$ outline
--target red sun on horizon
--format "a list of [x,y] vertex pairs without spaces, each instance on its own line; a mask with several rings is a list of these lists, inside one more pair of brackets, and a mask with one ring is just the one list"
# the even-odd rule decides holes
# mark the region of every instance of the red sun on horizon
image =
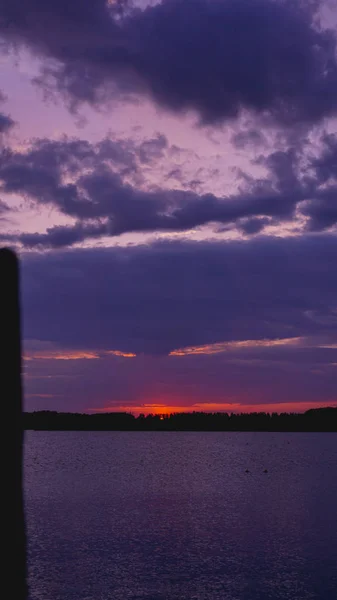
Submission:
[[185,412],[218,412],[239,413],[262,412],[272,413],[274,412],[278,413],[287,412],[301,413],[310,409],[330,406],[337,407],[337,400],[321,403],[315,402],[298,402],[247,404],[233,403],[198,403],[187,405],[177,404],[177,405],[154,403],[147,403],[135,405],[130,404],[126,405],[118,405],[87,409],[89,413],[114,412],[126,412],[134,414],[136,416],[143,414],[147,415],[152,414],[163,418],[171,414]]

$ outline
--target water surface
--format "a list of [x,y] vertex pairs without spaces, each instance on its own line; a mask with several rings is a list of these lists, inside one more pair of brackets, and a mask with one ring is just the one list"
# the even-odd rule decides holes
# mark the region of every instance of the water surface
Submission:
[[337,600],[337,433],[304,433],[88,432],[27,432],[25,452],[25,495],[29,548],[29,568],[30,600]]

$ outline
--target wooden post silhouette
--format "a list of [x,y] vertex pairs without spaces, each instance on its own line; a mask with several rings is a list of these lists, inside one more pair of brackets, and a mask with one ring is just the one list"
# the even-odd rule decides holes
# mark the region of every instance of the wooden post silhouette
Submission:
[[22,393],[21,380],[21,345],[20,322],[19,281],[19,270],[18,259],[12,251],[5,249],[0,249],[0,316],[1,322],[0,335],[1,345],[0,358],[1,372],[3,428],[1,433],[2,439],[3,482],[2,493],[5,503],[2,514],[4,539],[3,548],[3,563],[1,587],[5,596],[18,600],[26,600],[27,596],[26,567],[26,546],[23,505],[22,474],[23,444]]

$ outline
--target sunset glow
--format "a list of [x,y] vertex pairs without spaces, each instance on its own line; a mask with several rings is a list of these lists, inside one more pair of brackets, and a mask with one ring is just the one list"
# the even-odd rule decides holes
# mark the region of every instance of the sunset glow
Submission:
[[[272,413],[275,412],[279,413],[286,412],[302,413],[308,410],[320,406],[315,402],[294,402],[267,404],[251,404],[229,403],[205,403],[186,404],[185,406],[177,405],[145,404],[136,406],[134,405],[117,405],[98,408],[89,408],[85,411],[91,413],[128,412],[137,416],[140,414],[167,415],[176,413],[195,412],[205,412],[214,413],[218,412],[237,413],[264,412]],[[323,406],[337,407],[337,401],[326,401]]]

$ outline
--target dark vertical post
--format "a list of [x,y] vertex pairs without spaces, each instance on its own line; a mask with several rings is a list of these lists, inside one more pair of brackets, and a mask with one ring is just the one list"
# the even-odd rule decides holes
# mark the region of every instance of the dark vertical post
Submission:
[[0,354],[3,420],[2,425],[3,447],[2,454],[4,478],[2,492],[5,505],[2,515],[4,536],[3,557],[4,557],[1,586],[5,595],[17,600],[26,600],[27,596],[26,569],[26,546],[23,501],[22,478],[23,443],[22,393],[21,380],[21,348],[19,282],[19,266],[17,257],[12,251],[5,249],[0,249],[0,345],[1,349]]

